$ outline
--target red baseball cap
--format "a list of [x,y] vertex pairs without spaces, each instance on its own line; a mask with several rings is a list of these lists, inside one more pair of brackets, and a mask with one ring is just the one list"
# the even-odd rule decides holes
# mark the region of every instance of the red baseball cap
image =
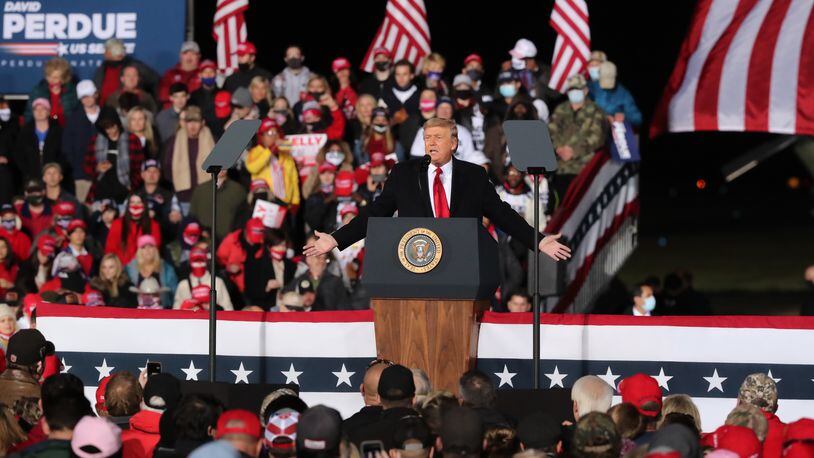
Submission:
[[731,425],[723,425],[714,432],[705,437],[703,445],[711,446],[712,448],[728,450],[735,453],[741,458],[756,458],[761,455],[762,446],[753,430],[743,426]]
[[337,167],[330,163],[326,161],[319,165],[318,172],[320,174],[326,172],[336,172],[337,168]]
[[352,171],[345,170],[337,173],[334,182],[334,188],[335,194],[339,197],[346,197],[350,196],[353,192],[354,185],[355,181],[355,177]]
[[107,385],[114,376],[115,375],[110,375],[105,377],[100,381],[95,393],[95,397],[97,406],[97,410],[100,404],[104,407],[105,399],[105,393]]
[[190,261],[202,261],[200,260],[206,261],[207,259],[207,254],[205,249],[198,247],[194,247],[190,252],[190,258],[189,256]]
[[335,59],[332,63],[332,71],[335,73],[342,70],[351,68],[350,61],[344,57],[340,57]]
[[219,441],[224,435],[231,434],[241,434],[248,435],[256,439],[260,439],[262,428],[258,416],[251,412],[241,409],[234,409],[223,412],[217,420],[215,439]]
[[261,219],[259,218],[252,218],[247,221],[245,229],[247,239],[251,242],[256,244],[262,242],[264,233],[265,233],[265,228]]
[[73,219],[69,224],[67,229],[67,233],[70,234],[75,230],[78,229],[82,229],[86,231],[87,231],[87,225],[83,220],[79,219]]
[[464,66],[473,61],[476,61],[483,65],[483,60],[481,56],[475,53],[473,53],[469,55],[464,59]]
[[42,234],[37,241],[37,246],[39,251],[41,251],[44,255],[49,256],[54,254],[56,250],[56,241],[52,235],[48,234]]
[[[657,381],[652,377],[643,373],[639,373],[622,380],[619,385],[618,389],[622,397],[622,402],[627,402],[633,404],[642,415],[650,417],[656,417],[661,409],[662,405],[662,393]],[[654,402],[658,404],[659,411],[642,410],[642,406],[649,402]]]
[[251,42],[247,41],[242,43],[238,44],[236,52],[238,56],[253,54],[258,54],[255,45]]
[[199,65],[199,71],[201,71],[208,68],[211,69],[216,70],[217,68],[215,62],[209,59],[204,59]]
[[359,210],[355,204],[351,204],[353,205],[345,205],[340,211],[340,217],[344,217],[347,214],[359,215]]
[[214,100],[216,117],[220,118],[224,118],[230,115],[231,108],[231,93],[225,90],[221,90],[216,93]]
[[273,129],[279,134],[279,127],[277,123],[274,119],[268,118],[264,118],[258,130],[258,135],[263,135],[268,131]]
[[379,55],[385,55],[389,58],[391,57],[391,53],[390,52],[387,48],[383,47],[378,47],[373,50],[373,56],[374,58],[378,56]]
[[54,213],[59,216],[71,216],[75,214],[76,209],[75,205],[71,202],[67,201],[59,201],[54,207]]

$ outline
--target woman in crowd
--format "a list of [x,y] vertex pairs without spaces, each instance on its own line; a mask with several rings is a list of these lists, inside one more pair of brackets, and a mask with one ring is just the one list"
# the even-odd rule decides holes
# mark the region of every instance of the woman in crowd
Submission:
[[[155,279],[162,288],[161,301],[161,305],[168,306],[173,303],[171,293],[178,287],[178,280],[174,269],[170,263],[163,260],[159,252],[159,243],[153,235],[141,235],[138,239],[138,247],[134,259],[126,265],[125,270],[131,282],[135,285],[141,285],[143,280],[149,278]],[[162,290],[166,287],[166,291]]]
[[7,290],[14,288],[19,270],[19,266],[12,250],[10,243],[6,238],[0,237],[0,297],[4,296]]
[[299,177],[296,164],[290,154],[280,149],[281,138],[279,126],[273,119],[265,118],[258,131],[258,144],[249,151],[245,160],[246,168],[251,175],[252,180],[261,179],[266,181],[271,192],[270,199],[289,206],[299,206],[300,200]]
[[345,124],[345,118],[338,104],[332,95],[326,79],[322,75],[311,74],[306,87],[307,91],[304,99],[297,102],[293,108],[295,117],[299,122],[299,128],[298,133],[325,133],[329,139],[340,139],[344,136]]
[[138,239],[144,235],[152,235],[160,246],[161,236],[159,224],[153,219],[149,217],[144,200],[140,195],[134,194],[128,199],[124,216],[114,220],[110,227],[105,246],[105,252],[117,254],[123,265],[129,263],[136,254]]
[[397,158],[402,161],[406,159],[403,152],[396,141],[390,125],[390,120],[386,109],[379,107],[372,109],[371,123],[365,130],[363,135],[361,153],[359,157],[359,164],[369,163],[371,154],[376,153],[381,153],[393,159]]
[[99,275],[93,278],[89,284],[92,288],[102,293],[105,305],[109,306],[129,308],[135,308],[137,305],[136,295],[130,291],[130,287],[133,286],[129,278],[125,273],[120,260],[115,254],[109,253],[102,257],[99,269]]
[[36,248],[26,262],[22,264],[18,276],[17,288],[20,288],[22,293],[37,293],[41,287],[52,278],[52,268],[53,259],[57,249],[57,243],[54,237],[49,234],[41,234],[36,243]]
[[137,189],[141,183],[140,169],[145,157],[141,141],[137,135],[124,129],[118,113],[110,107],[103,107],[96,122],[97,134],[92,138],[90,146],[84,162],[84,171],[92,182],[88,198],[89,203],[97,199],[112,199],[117,202],[123,202],[131,190]]
[[88,250],[88,246],[95,248],[92,244],[87,244],[87,225],[82,219],[73,219],[69,224],[66,230],[67,240],[67,245],[64,250],[72,254],[77,260],[86,276],[90,276],[94,270],[94,260],[98,258],[97,250],[94,249]]
[[59,163],[64,162],[61,152],[61,144],[62,130],[58,123],[51,119],[52,105],[47,98],[38,98],[31,101],[32,118],[20,130],[14,149],[15,160],[18,168],[22,172],[24,180],[37,179],[41,178],[42,168],[45,164],[54,162]]
[[0,348],[5,355],[8,349],[8,342],[11,337],[17,330],[17,322],[15,309],[6,304],[0,304]]
[[267,116],[275,121],[282,131],[283,135],[289,135],[294,134],[298,131],[298,126],[288,100],[284,97],[276,97],[272,103],[272,107]]
[[337,102],[341,108],[343,113],[347,119],[352,119],[355,114],[355,107],[358,95],[355,89],[356,83],[355,79],[351,71],[351,65],[347,58],[341,57],[336,59],[332,63],[332,70],[333,74],[332,79],[332,86],[335,90]]
[[364,134],[371,123],[372,112],[376,105],[376,101],[374,97],[368,94],[363,94],[358,97],[355,107],[354,117],[350,118],[347,124],[346,131],[346,141],[351,145],[356,162],[359,164],[364,163],[361,159],[361,154]]
[[267,115],[271,108],[273,97],[269,81],[266,77],[259,75],[252,78],[248,88],[252,101],[258,110],[258,117],[262,119]]
[[57,57],[46,62],[43,66],[44,78],[37,83],[29,94],[24,116],[27,122],[33,118],[33,101],[41,98],[49,101],[52,108],[49,116],[61,126],[64,127],[66,117],[79,107],[79,103],[76,93],[76,88],[72,80],[71,68],[69,63],[65,58]]
[[309,175],[302,186],[303,190],[302,192],[303,198],[307,198],[319,189],[320,185],[319,172],[319,167],[326,162],[332,165],[340,171],[344,170],[353,171],[353,157],[347,144],[343,141],[331,140],[326,143],[320,150],[315,159],[316,163],[314,167],[312,167]]
[[127,112],[127,130],[138,138],[145,154],[146,158],[154,159],[158,158],[161,143],[154,130],[152,124],[153,115],[148,111],[140,106],[136,106]]

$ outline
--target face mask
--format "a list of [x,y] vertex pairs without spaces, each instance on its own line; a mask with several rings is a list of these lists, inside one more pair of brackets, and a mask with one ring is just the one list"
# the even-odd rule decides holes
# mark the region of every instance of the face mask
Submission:
[[476,69],[471,69],[466,72],[467,76],[469,76],[471,80],[475,81],[479,81],[480,80],[482,76],[482,72]]
[[431,80],[436,81],[440,80],[442,75],[441,72],[437,72],[431,71],[427,73],[427,80]]
[[372,127],[373,128],[375,132],[382,134],[388,131],[388,127],[387,125],[383,125],[373,124]]
[[303,59],[299,58],[290,58],[286,60],[286,64],[291,68],[294,69],[298,69],[302,67]]
[[320,187],[321,192],[325,194],[329,194],[333,192],[334,185],[332,184],[321,184]]
[[202,277],[206,271],[206,263],[197,261],[195,262],[190,263],[191,273],[196,277]]
[[208,86],[214,86],[216,83],[216,77],[204,77],[206,78],[201,78],[201,81],[203,85]]
[[343,152],[337,151],[330,151],[326,153],[325,158],[327,162],[337,167],[344,161],[345,155]]
[[136,205],[131,205],[129,208],[129,213],[132,218],[138,220],[142,215],[144,211],[144,207],[141,203]]
[[2,220],[2,226],[5,230],[9,231],[12,231],[16,229],[16,221],[12,219],[7,220],[6,219]]
[[567,93],[569,100],[572,104],[578,104],[583,102],[585,95],[582,89],[571,89]]
[[158,298],[152,295],[143,294],[139,294],[137,299],[139,308],[160,308],[160,302]]
[[287,120],[286,114],[282,114],[276,113],[273,116],[273,118],[278,125],[284,125]]
[[506,98],[510,98],[515,96],[517,92],[517,89],[514,84],[504,84],[499,86],[499,91],[501,95],[502,96]]
[[591,81],[595,81],[599,80],[600,74],[599,68],[600,67],[596,66],[594,67],[590,67],[589,66],[588,71]]
[[272,248],[270,251],[271,256],[273,260],[280,261],[284,259],[286,253],[286,249],[282,248],[283,249]]
[[248,63],[239,63],[238,66],[238,70],[241,72],[246,72],[250,70],[250,64]]
[[260,192],[262,193],[258,193],[254,194],[254,201],[261,200],[266,201],[270,200],[268,198],[268,193],[264,192]]
[[425,112],[430,112],[435,110],[436,102],[433,100],[426,99],[424,100],[420,100],[419,104],[420,110],[420,111]]
[[324,94],[325,93],[320,91],[317,91],[313,92],[309,92],[309,94],[314,100],[319,101]]
[[644,302],[643,309],[647,312],[651,312],[655,309],[656,305],[656,301],[655,297],[651,296],[647,298],[646,298]]
[[70,217],[66,218],[57,218],[56,222],[57,226],[61,227],[63,229],[67,229],[71,221]]
[[456,98],[463,100],[469,100],[473,95],[473,94],[472,90],[461,90],[456,92]]
[[29,195],[25,197],[25,199],[30,205],[41,205],[44,199],[44,195]]
[[381,71],[386,71],[389,69],[390,63],[389,61],[378,61],[380,62],[375,62],[374,67],[375,65],[376,70]]
[[8,108],[3,108],[5,109],[0,109],[0,121],[6,122],[10,120],[11,116],[11,110]]

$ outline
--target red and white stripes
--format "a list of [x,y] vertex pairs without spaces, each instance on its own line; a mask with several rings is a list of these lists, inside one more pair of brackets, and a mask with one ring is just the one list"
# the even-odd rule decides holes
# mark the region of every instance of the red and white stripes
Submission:
[[670,79],[650,132],[653,137],[664,132],[713,131],[754,131],[790,134],[814,134],[814,0],[700,0],[688,34],[682,46],[677,64]]
[[585,0],[555,0],[550,20],[550,24],[557,34],[552,62],[552,68],[549,86],[558,91],[563,92],[567,78],[583,71],[590,56],[590,35],[588,10]]
[[386,14],[384,20],[377,33],[362,62],[360,68],[367,72],[372,72],[374,63],[373,49],[382,47],[388,49],[394,61],[405,59],[411,62],[415,65],[419,65],[420,60],[430,52],[430,35],[425,5],[423,0],[388,0],[386,8]]
[[243,12],[249,7],[248,0],[218,0],[213,23],[213,37],[217,44],[217,60],[218,68],[222,70],[237,69],[237,45],[247,40],[247,30]]

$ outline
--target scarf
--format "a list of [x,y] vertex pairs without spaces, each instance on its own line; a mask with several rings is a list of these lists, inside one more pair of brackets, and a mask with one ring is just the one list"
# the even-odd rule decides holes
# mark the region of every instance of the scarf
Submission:
[[[129,133],[122,131],[117,142],[118,158],[117,163],[115,164],[118,181],[125,187],[130,188],[130,171],[129,148]],[[95,147],[95,157],[97,164],[106,160],[108,151],[110,148],[110,140],[104,134],[98,134],[96,138]]]
[[[190,190],[192,186],[190,172],[188,136],[185,129],[179,129],[176,134],[173,148],[172,165],[172,179],[176,192]],[[195,168],[197,175],[197,183],[201,183],[208,179],[206,172],[202,168],[203,163],[214,147],[215,143],[212,135],[209,129],[203,125],[198,137],[198,153]]]
[[417,85],[412,85],[409,89],[402,91],[395,87],[393,87],[392,91],[394,95],[402,104],[406,102],[417,90]]

